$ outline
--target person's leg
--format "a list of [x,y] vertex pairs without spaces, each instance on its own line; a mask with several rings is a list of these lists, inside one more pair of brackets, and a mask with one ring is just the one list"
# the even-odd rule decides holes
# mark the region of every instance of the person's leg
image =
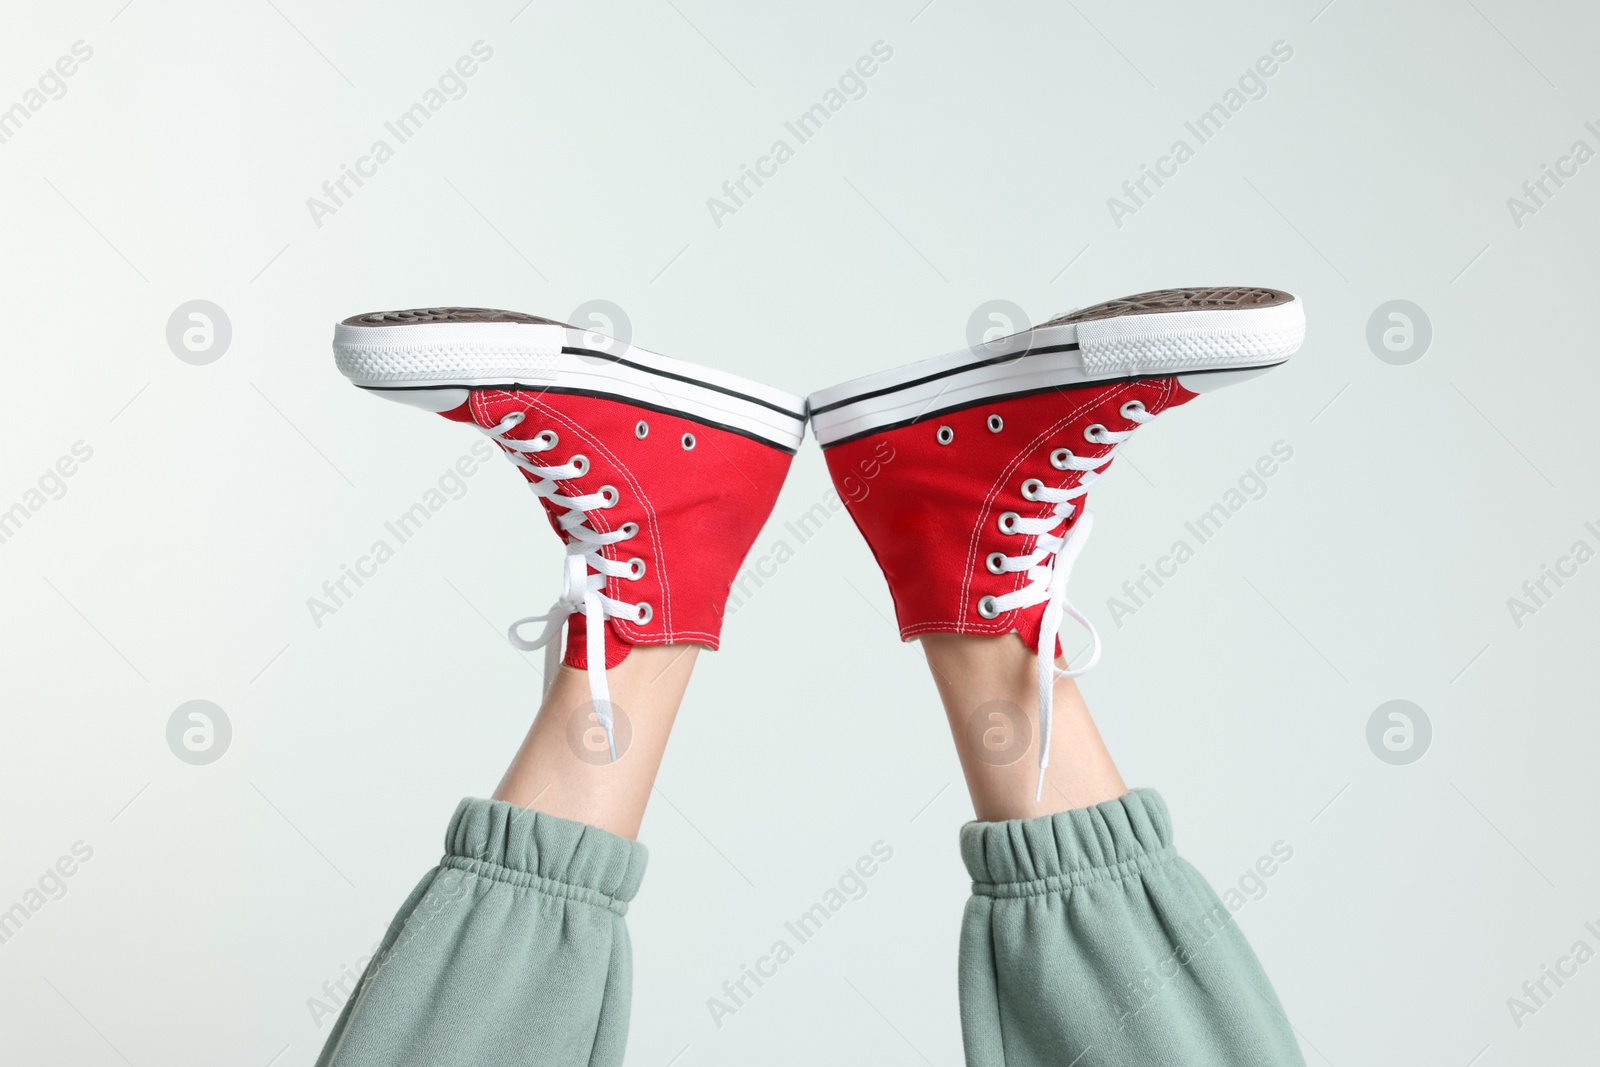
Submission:
[[832,386],[809,397],[812,426],[834,480],[890,587],[903,640],[921,639],[949,716],[979,820],[963,828],[960,845],[974,885],[963,928],[960,984],[964,1038],[970,1067],[1147,1067],[1276,1067],[1304,1062],[1262,971],[1216,895],[1173,850],[1165,808],[1154,792],[1126,790],[1073,683],[1052,670],[1057,631],[1068,616],[1093,629],[1066,596],[1070,574],[1093,529],[1086,496],[1125,445],[1148,423],[1218,387],[1254,377],[1291,356],[1305,334],[1301,302],[1280,290],[1223,287],[1156,291],[1103,303],[961,351]]
[[629,839],[636,837],[675,717],[700,649],[694,645],[639,646],[607,674],[613,704],[616,708],[618,760],[611,762],[604,732],[595,713],[584,672],[564,664],[559,667],[529,733],[494,794],[494,799],[584,822]]
[[1056,680],[1050,768],[1043,801],[1035,800],[1036,742],[1026,727],[1037,713],[1033,653],[1016,637],[930,635],[922,639],[951,727],[979,819],[963,828],[960,847],[974,884],[963,922],[959,985],[966,1056],[969,1067],[1221,1067],[1303,1065],[1291,1028],[1265,975],[1230,913],[1200,874],[1174,851],[1166,807],[1153,790],[1127,791],[1072,679]]
[[618,759],[612,763],[583,672],[563,664],[548,688],[537,717],[492,800],[463,799],[447,831],[444,858],[404,903],[328,1040],[317,1067],[371,1067],[506,1064],[600,1067],[621,1064],[631,999],[631,951],[623,916],[644,872],[646,852],[634,839],[696,656],[697,646],[640,646],[607,674],[615,711]]
[[1037,752],[1034,725],[1037,721],[1035,654],[1014,634],[993,637],[928,634],[920,640],[947,714],[977,818],[986,822],[1031,818],[1069,808],[1088,807],[1128,792],[1072,678],[1058,678],[1055,684],[1050,768],[1042,799],[1035,800],[1036,760],[1024,758]]
[[[493,798],[462,800],[447,834],[445,856],[405,902],[319,1059],[321,1067],[475,1067],[522,1064],[556,1067],[614,1067],[622,1062],[631,986],[630,947],[622,916],[642,877],[646,851],[634,839],[699,647],[718,647],[730,585],[769,514],[804,433],[804,400],[759,383],[655,355],[604,335],[521,313],[475,308],[429,308],[356,316],[336,326],[334,352],[341,371],[363,390],[442,416],[482,435],[454,467],[464,478],[499,453],[511,461],[563,546],[560,595],[550,610],[512,625],[513,645],[547,651],[547,690],[537,718]],[[568,636],[561,665],[554,663],[565,621]]]

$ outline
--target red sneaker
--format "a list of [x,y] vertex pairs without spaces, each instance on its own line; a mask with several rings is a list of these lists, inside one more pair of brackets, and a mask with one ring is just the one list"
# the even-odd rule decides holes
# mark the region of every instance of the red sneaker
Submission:
[[[647,352],[615,339],[543,318],[487,309],[438,308],[357,315],[337,325],[333,345],[338,368],[362,389],[475,426],[501,447],[526,478],[567,547],[562,594],[549,612],[513,623],[509,637],[521,649],[547,648],[547,680],[554,674],[557,633],[569,621],[565,663],[587,669],[592,699],[616,759],[605,670],[623,661],[633,645],[690,642],[716,649],[731,582],[772,508],[804,430],[803,399],[754,382]],[[518,631],[529,622],[544,622],[543,634],[528,641]]]
[[[1047,763],[1054,677],[1079,675],[1098,662],[1101,641],[1091,622],[1065,598],[1066,579],[1093,526],[1082,499],[1138,426],[1210,389],[1262,373],[1291,356],[1304,338],[1304,316],[1300,300],[1285,292],[1250,287],[1154,291],[1084,309],[991,343],[852,381],[811,395],[808,412],[836,484],[884,572],[905,641],[932,632],[997,635],[1015,631],[1039,654],[1040,792]],[[1089,661],[1075,670],[1057,670],[1040,637],[1059,655],[1057,635],[1064,614],[1086,626],[1094,640]],[[876,480],[870,493],[843,492],[864,474]]]

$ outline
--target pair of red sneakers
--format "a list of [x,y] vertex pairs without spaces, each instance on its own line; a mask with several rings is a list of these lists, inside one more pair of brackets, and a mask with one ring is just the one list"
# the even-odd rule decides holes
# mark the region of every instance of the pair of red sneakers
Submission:
[[[1014,631],[1039,654],[1040,784],[1047,764],[1053,679],[1089,670],[1099,657],[1099,635],[1065,596],[1067,578],[1093,524],[1083,498],[1128,438],[1162,411],[1283,362],[1299,347],[1305,330],[1301,302],[1285,292],[1249,287],[1156,291],[1083,309],[997,341],[848,382],[803,398],[722,372],[666,358],[599,334],[535,316],[483,309],[442,308],[357,315],[336,326],[334,349],[339,369],[361,388],[478,427],[519,467],[566,547],[561,595],[549,612],[514,623],[510,639],[522,649],[545,647],[553,669],[559,629],[568,623],[565,663],[587,670],[597,715],[611,737],[606,674],[637,644],[697,643],[716,649],[731,583],[772,509],[809,418],[837,485],[889,583],[904,640],[931,632],[996,635]],[[1055,669],[1056,631],[1069,615],[1095,634],[1089,661],[1069,672]],[[862,469],[877,470],[871,494],[849,493],[849,481]],[[545,624],[531,641],[520,632],[527,623]]]

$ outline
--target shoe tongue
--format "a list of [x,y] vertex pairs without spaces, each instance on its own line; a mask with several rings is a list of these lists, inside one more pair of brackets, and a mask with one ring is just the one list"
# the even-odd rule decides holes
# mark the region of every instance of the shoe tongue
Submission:
[[[575,612],[569,618],[567,624],[567,640],[563,662],[569,666],[580,669],[588,669],[586,645],[588,618],[580,612]],[[632,644],[622,637],[615,625],[605,625],[605,635],[606,669],[614,668],[624,660],[632,649]]]

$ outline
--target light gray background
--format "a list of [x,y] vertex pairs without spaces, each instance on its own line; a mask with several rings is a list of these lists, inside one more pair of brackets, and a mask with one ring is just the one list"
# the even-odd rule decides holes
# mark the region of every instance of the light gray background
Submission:
[[[625,307],[638,344],[801,392],[960,346],[975,307],[1005,297],[1033,317],[1168,284],[1261,284],[1302,294],[1311,331],[1291,365],[1179,411],[1141,434],[1092,499],[1099,522],[1071,589],[1108,635],[1106,661],[1083,685],[1129,781],[1164,791],[1186,856],[1224,889],[1281,839],[1294,854],[1237,917],[1266,963],[1312,1064],[1567,1064],[1594,1057],[1600,962],[1591,962],[1518,1028],[1506,1002],[1600,921],[1593,674],[1600,563],[1590,562],[1519,628],[1506,602],[1598,522],[1592,309],[1600,162],[1590,162],[1519,229],[1505,202],[1599,121],[1593,6],[1475,1],[1141,4],[814,3],[790,7],[680,0],[605,5],[110,1],[9,7],[0,44],[0,108],[14,103],[79,39],[94,55],[0,150],[9,417],[0,424],[0,509],[12,506],[80,439],[94,454],[0,549],[5,645],[0,909],[16,903],[80,839],[94,854],[0,951],[0,1044],[6,1061],[90,1065],[310,1064],[324,1038],[306,1003],[370,946],[439,847],[455,800],[491,789],[537,702],[536,662],[506,645],[500,627],[553,598],[558,550],[512,468],[488,466],[320,629],[306,604],[473,444],[466,430],[355,393],[332,367],[330,324],[353,312],[462,302],[562,316],[591,298]],[[785,530],[829,485],[809,441],[755,552],[798,551],[728,623],[725,651],[702,659],[643,832],[653,864],[630,921],[638,962],[630,1064],[960,1064],[954,957],[966,882],[954,845],[970,807],[919,652],[897,642],[871,556],[842,513],[802,547]],[[705,1004],[879,839],[895,854],[855,900],[719,1030]],[[705,203],[881,39],[894,57],[757,195],[718,228]],[[338,212],[315,226],[305,203],[480,39],[494,58]],[[1116,626],[1106,602],[1280,440],[1294,456],[1143,609]],[[1280,39],[1294,56],[1144,207],[1117,227],[1105,204]],[[1434,726],[1425,758],[1393,767],[1368,749],[1367,718],[1389,699],[1414,700]],[[234,736],[220,761],[192,767],[167,748],[167,718],[192,698],[225,708]],[[195,298],[226,309],[232,346],[207,367],[180,362],[164,340],[168,315]],[[1393,298],[1425,309],[1434,341],[1420,362],[1390,366],[1368,349],[1368,317]]]

